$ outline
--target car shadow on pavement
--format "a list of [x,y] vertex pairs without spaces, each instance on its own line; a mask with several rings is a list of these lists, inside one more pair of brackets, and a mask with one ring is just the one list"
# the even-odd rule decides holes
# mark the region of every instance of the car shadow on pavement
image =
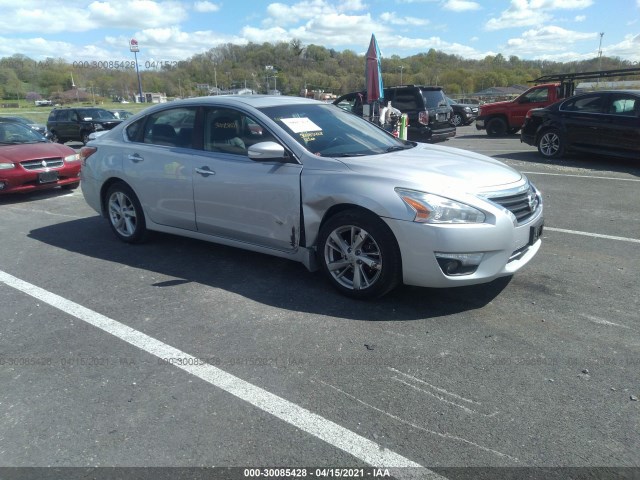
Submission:
[[510,160],[526,162],[539,165],[587,169],[593,171],[597,171],[623,173],[640,177],[640,166],[637,160],[612,157],[599,156],[594,154],[576,153],[568,154],[561,158],[557,159],[547,159],[543,157],[536,151],[527,151],[525,152],[517,152],[492,155],[492,157],[501,160]]
[[125,244],[115,237],[104,219],[96,216],[57,224],[33,230],[28,234],[30,238],[73,253],[106,261],[111,263],[154,272],[174,279],[160,282],[149,281],[150,286],[158,287],[158,296],[168,294],[165,290],[191,282],[232,292],[257,302],[280,308],[355,320],[378,321],[414,320],[439,317],[481,308],[491,302],[507,285],[512,277],[506,277],[488,284],[448,289],[433,289],[402,286],[382,298],[370,301],[363,301],[347,298],[333,289],[321,272],[310,272],[300,263],[270,256],[183,237],[153,232],[147,242],[141,245]]

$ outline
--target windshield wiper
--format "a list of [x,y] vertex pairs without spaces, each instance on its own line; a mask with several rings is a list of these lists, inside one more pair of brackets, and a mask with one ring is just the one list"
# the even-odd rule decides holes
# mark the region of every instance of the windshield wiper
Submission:
[[396,151],[404,150],[412,147],[410,146],[391,146],[386,149],[385,152],[388,153]]

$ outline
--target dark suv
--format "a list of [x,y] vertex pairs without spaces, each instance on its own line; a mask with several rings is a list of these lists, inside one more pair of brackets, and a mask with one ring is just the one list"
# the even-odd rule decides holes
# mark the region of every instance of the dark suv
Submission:
[[[408,131],[408,140],[412,141],[436,143],[455,136],[456,128],[451,123],[453,110],[447,103],[442,87],[413,85],[404,85],[384,88],[384,104],[390,101],[393,107],[408,115],[409,126]],[[334,104],[348,111],[361,115],[363,111],[363,103],[366,103],[366,91],[350,93],[342,96],[335,100]]]
[[47,121],[47,127],[51,134],[51,140],[55,142],[63,143],[67,141],[80,141],[86,144],[89,139],[90,134],[97,131],[108,130],[119,124],[122,120],[117,119],[112,113],[104,109],[98,108],[62,108],[52,110]]

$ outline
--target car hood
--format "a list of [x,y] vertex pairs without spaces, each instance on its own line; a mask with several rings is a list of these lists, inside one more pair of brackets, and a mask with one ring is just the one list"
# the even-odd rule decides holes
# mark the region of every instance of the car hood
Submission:
[[47,142],[40,142],[42,143],[30,144],[6,145],[0,145],[0,162],[20,162],[30,160],[57,157],[65,157],[76,153],[73,149],[64,145]]
[[431,191],[443,191],[453,188],[471,193],[476,193],[496,189],[521,181],[523,177],[519,172],[501,162],[486,156],[460,149],[419,143],[416,147],[387,154],[363,157],[348,157],[339,159],[352,170],[361,174],[393,179],[399,182],[398,186],[414,186],[418,188],[427,188]]

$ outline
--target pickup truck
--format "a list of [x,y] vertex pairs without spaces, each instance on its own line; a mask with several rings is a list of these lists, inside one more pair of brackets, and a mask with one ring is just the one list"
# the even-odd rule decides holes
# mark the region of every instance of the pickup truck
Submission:
[[511,101],[505,101],[485,104],[481,105],[478,116],[476,120],[476,129],[481,130],[486,130],[488,136],[502,136],[516,133],[523,125],[527,112],[532,109],[545,107],[554,103],[564,98],[561,94],[562,90],[559,83],[550,83],[535,86],[529,89]]

